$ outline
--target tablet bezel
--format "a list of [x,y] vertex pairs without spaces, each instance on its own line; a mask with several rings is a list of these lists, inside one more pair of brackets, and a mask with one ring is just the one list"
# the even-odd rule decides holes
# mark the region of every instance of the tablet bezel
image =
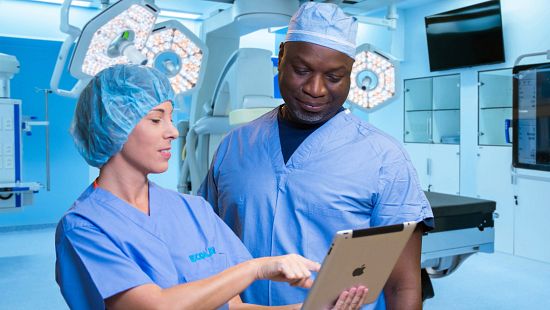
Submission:
[[[416,222],[406,222],[400,224],[362,229],[340,231],[336,233],[332,244],[313,285],[303,305],[302,310],[316,310],[330,307],[337,298],[341,292],[354,286],[363,285],[369,289],[366,300],[366,304],[376,301],[384,286],[403,249],[410,238],[417,224]],[[359,274],[354,276],[354,271]]]

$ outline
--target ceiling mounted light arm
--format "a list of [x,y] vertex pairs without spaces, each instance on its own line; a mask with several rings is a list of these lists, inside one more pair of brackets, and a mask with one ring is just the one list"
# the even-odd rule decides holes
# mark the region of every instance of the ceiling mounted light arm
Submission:
[[57,60],[50,82],[50,87],[53,92],[59,95],[71,97],[76,97],[85,85],[84,83],[80,81],[75,85],[71,91],[59,89],[59,82],[64,69],[69,51],[76,39],[81,34],[81,29],[70,24],[69,21],[69,10],[73,0],[65,0],[62,4],[60,18],[60,30],[64,33],[68,34],[67,38],[64,41],[60,49]]
[[398,17],[397,10],[395,4],[390,4],[388,7],[388,11],[385,18],[380,18],[364,16],[353,16],[359,21],[357,22],[368,24],[387,27],[390,30],[395,30],[397,27],[397,23]]
[[351,85],[347,100],[350,103],[371,111],[382,106],[382,104],[394,97],[396,93],[396,60],[391,56],[377,50],[368,44],[363,44],[357,48],[357,52],[353,66],[351,76]]

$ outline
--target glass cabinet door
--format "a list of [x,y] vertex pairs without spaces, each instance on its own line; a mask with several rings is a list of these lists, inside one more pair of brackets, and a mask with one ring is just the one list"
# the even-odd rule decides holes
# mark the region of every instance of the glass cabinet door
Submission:
[[404,142],[427,143],[460,144],[460,74],[404,80],[404,105],[405,109],[404,126]]
[[432,78],[420,78],[418,79],[405,80],[404,84],[405,100],[405,111],[432,110]]
[[501,69],[495,70],[479,72],[478,79],[479,100],[478,105],[478,145],[486,145],[511,146],[511,140],[507,139],[507,135],[511,138],[512,133],[510,127],[512,116],[512,90],[513,82],[511,69]]
[[426,143],[432,143],[432,111],[407,111],[405,118],[405,142]]
[[451,144],[460,144],[460,75],[456,74],[455,75],[439,76],[433,78],[433,107],[434,111],[433,134],[433,139],[434,143]]
[[420,78],[418,79],[405,80],[404,84],[405,116],[405,125],[404,140],[405,142],[428,143],[432,142],[432,78]]
[[439,76],[433,78],[433,110],[456,110],[460,108],[460,77],[457,73],[456,75]]

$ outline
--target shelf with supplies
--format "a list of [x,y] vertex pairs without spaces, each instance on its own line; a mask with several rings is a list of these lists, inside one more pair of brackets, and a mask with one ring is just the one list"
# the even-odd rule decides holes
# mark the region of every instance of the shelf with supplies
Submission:
[[480,71],[478,75],[478,92],[479,96],[478,103],[478,145],[511,146],[512,128],[511,130],[512,114],[512,104],[513,100],[512,93],[513,83],[512,68],[484,71]]
[[460,75],[457,74],[450,75],[410,79],[404,81],[404,98],[405,102],[404,107],[405,111],[404,124],[404,142],[409,143],[460,144]]

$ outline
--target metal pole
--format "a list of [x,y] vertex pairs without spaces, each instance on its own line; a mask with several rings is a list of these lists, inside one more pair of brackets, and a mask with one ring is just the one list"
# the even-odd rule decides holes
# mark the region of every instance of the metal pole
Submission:
[[45,89],[44,91],[45,97],[45,120],[47,123],[45,130],[46,148],[46,186],[47,191],[50,191],[50,187],[51,183],[50,178],[50,158],[49,137],[49,94],[53,92],[49,89]]

